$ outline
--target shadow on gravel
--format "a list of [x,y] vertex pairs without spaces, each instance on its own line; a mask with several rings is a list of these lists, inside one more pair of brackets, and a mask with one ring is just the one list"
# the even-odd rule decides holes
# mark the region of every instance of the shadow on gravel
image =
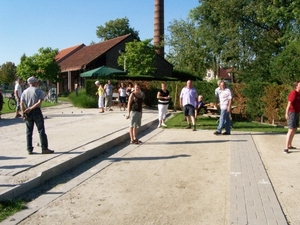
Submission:
[[5,118],[1,118],[0,121],[0,127],[9,126],[17,124],[24,123],[24,122],[22,118],[10,118],[12,119]]
[[153,160],[161,160],[172,159],[182,157],[189,157],[192,155],[183,154],[179,154],[181,155],[164,156],[145,157],[139,157],[123,158],[124,157],[120,158],[108,158],[107,160],[115,162],[124,161],[136,161]]

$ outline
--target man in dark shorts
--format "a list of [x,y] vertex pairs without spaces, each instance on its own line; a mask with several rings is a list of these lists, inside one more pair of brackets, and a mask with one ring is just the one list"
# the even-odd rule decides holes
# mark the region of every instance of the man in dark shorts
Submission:
[[192,81],[188,79],[187,84],[181,91],[180,96],[180,106],[183,107],[183,111],[187,121],[188,125],[186,128],[186,129],[190,129],[191,127],[191,121],[193,125],[193,131],[196,131],[195,116],[195,110],[197,102],[198,95],[196,90],[193,86],[192,88]]
[[284,153],[289,153],[289,149],[295,149],[297,148],[292,146],[292,142],[294,135],[296,132],[299,125],[300,102],[300,81],[296,81],[293,85],[294,90],[289,93],[288,98],[288,105],[287,103],[285,118],[286,116],[288,126],[288,130],[286,138],[286,145],[284,151]]

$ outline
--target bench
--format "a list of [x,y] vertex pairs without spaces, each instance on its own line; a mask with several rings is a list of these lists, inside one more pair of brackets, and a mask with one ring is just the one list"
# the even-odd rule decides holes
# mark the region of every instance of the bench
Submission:
[[113,93],[112,98],[112,106],[118,106],[119,102],[119,98],[118,100],[119,97],[119,93]]

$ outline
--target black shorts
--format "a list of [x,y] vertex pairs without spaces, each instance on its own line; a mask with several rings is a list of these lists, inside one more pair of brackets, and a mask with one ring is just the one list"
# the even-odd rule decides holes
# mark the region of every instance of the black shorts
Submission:
[[126,103],[126,97],[119,97],[119,102],[122,103]]
[[187,104],[189,105],[185,105],[183,108],[183,111],[185,116],[195,116],[195,107],[193,105]]
[[299,113],[291,112],[289,112],[289,118],[287,122],[287,124],[289,129],[297,129],[295,128],[299,127]]

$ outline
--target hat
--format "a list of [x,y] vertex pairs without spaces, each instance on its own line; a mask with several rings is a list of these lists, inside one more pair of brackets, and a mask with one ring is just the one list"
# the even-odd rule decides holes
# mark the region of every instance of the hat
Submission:
[[39,82],[38,81],[33,75],[31,78],[30,76],[27,80],[28,83],[31,84]]

